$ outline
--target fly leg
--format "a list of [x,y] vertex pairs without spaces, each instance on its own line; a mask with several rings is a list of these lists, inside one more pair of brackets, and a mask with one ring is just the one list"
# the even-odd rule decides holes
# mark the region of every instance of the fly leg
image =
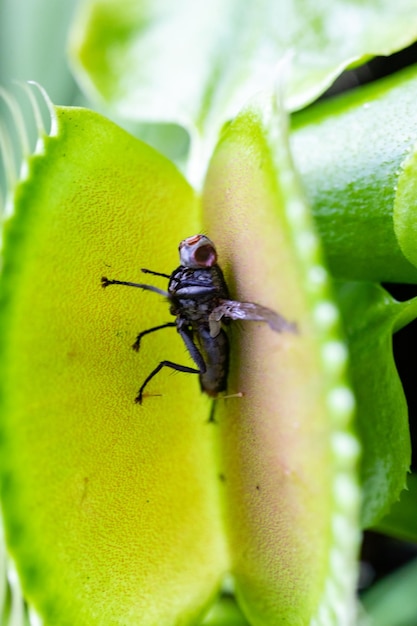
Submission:
[[193,360],[199,369],[199,373],[202,374],[206,372],[207,368],[206,364],[203,357],[201,353],[195,344],[193,340],[193,334],[191,330],[186,326],[179,326],[178,331],[185,344],[188,351]]
[[145,290],[152,291],[168,298],[169,294],[167,291],[160,289],[151,285],[122,281],[111,279],[106,278],[108,277],[102,277],[101,280],[102,287],[105,288],[111,285],[121,285],[139,288]]
[[[140,388],[137,396],[135,402],[142,405],[143,394],[144,390],[152,378],[164,367],[169,367],[177,371],[195,374],[203,374],[206,370],[206,365],[203,357],[194,343],[192,335],[192,331],[185,326],[179,326],[178,331],[184,342],[191,356],[199,369],[193,368],[165,360],[160,362],[158,366],[151,372],[145,380]],[[158,329],[159,327],[150,330],[151,332]],[[174,322],[170,325],[176,325]]]
[[162,325],[157,326],[141,332],[142,333],[139,333],[132,347],[135,351],[139,352],[140,342],[142,338],[142,337],[148,334],[164,328],[170,327],[174,327],[176,326],[176,322],[169,322]]
[[171,276],[167,274],[153,271],[145,268],[141,268],[141,271],[144,273],[151,274],[156,276],[160,276],[165,278],[170,279]]
[[137,396],[135,402],[142,405],[143,393],[145,388],[152,378],[164,367],[169,367],[177,371],[188,373],[198,374],[201,372],[197,369],[193,368],[174,363],[170,361],[165,360],[160,362],[158,366],[149,374],[140,388]]

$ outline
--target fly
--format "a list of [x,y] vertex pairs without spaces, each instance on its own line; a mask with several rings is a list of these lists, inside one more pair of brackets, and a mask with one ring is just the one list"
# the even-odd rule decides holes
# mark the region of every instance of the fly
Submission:
[[167,291],[151,285],[102,278],[102,287],[116,284],[134,287],[155,292],[166,297],[170,305],[170,313],[177,319],[140,332],[132,346],[134,350],[139,351],[142,338],[146,335],[165,328],[175,327],[182,339],[196,367],[190,367],[167,360],[161,361],[142,383],[135,401],[141,405],[145,388],[158,372],[165,366],[181,372],[198,374],[202,391],[213,397],[226,390],[229,361],[229,344],[227,336],[222,326],[232,320],[265,321],[273,331],[280,332],[286,331],[295,332],[296,327],[274,311],[259,304],[230,300],[227,286],[221,269],[217,263],[217,253],[213,242],[205,235],[195,235],[182,241],[179,245],[180,266],[170,275],[142,268],[142,272],[169,279]]

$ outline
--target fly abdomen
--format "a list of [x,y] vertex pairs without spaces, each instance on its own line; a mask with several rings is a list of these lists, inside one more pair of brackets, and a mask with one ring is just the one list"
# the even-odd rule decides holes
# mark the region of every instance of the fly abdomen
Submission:
[[197,336],[199,341],[200,346],[204,355],[206,364],[206,371],[200,375],[200,381],[201,389],[209,395],[216,397],[218,393],[226,390],[229,361],[229,344],[227,336],[222,328],[216,337],[212,337],[208,326],[205,325],[198,328]]

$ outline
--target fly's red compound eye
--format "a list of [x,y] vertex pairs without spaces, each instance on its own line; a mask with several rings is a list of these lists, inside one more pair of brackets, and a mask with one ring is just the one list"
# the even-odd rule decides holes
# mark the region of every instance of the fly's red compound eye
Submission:
[[205,267],[210,267],[214,265],[217,260],[217,256],[216,252],[214,248],[211,244],[205,244],[195,249],[194,256],[195,261],[198,266]]
[[184,240],[179,244],[179,249],[181,265],[188,267],[195,268],[210,267],[217,263],[217,254],[214,246],[210,239],[203,235],[195,235]]

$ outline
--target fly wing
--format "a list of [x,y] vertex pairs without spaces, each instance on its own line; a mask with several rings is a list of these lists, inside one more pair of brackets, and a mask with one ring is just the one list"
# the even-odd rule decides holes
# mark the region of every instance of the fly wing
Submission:
[[297,332],[296,324],[289,322],[282,316],[276,312],[264,306],[255,303],[243,302],[228,300],[222,300],[220,304],[211,313],[209,317],[210,332],[213,337],[219,333],[222,317],[234,320],[241,320],[266,322],[273,331],[280,332]]

